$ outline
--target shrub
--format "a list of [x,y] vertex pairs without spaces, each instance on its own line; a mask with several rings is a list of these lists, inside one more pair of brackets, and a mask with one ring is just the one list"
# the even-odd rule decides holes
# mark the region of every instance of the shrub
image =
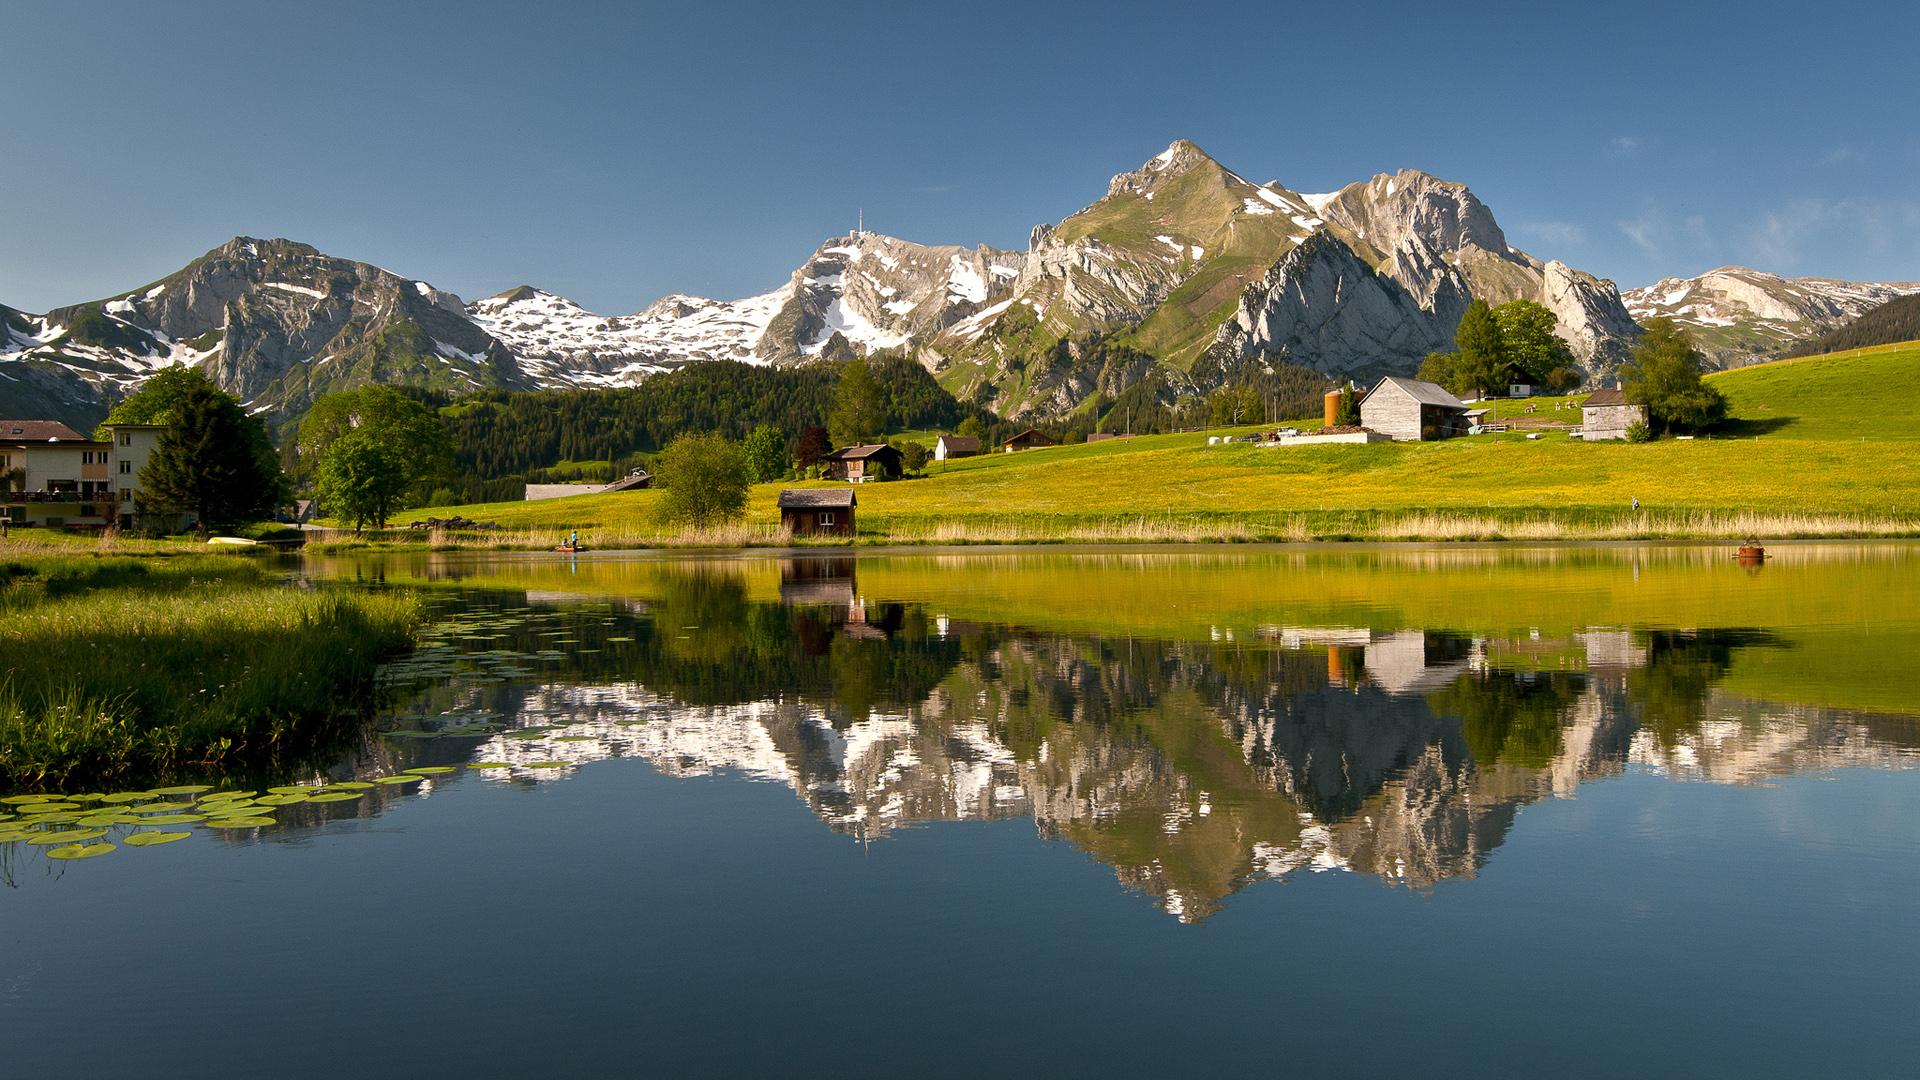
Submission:
[[1634,421],[1627,426],[1625,433],[1626,442],[1637,444],[1650,442],[1655,437],[1651,428],[1645,421]]

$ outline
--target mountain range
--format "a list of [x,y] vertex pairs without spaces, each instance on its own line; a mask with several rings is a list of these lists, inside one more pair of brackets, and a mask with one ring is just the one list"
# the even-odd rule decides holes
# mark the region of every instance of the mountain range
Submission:
[[1033,228],[1026,251],[924,245],[860,230],[825,242],[778,289],[736,301],[672,294],[631,315],[599,316],[563,297],[525,285],[470,303],[430,284],[286,240],[236,238],[162,279],[112,297],[32,315],[0,304],[0,411],[89,423],[160,366],[192,363],[275,425],[299,418],[316,395],[373,381],[450,390],[627,387],[650,375],[704,359],[792,365],[892,349],[914,356],[955,395],[1013,418],[1052,419],[1150,380],[1159,398],[1205,391],[1287,363],[1354,379],[1413,371],[1427,352],[1449,348],[1455,324],[1471,299],[1537,301],[1550,309],[1592,382],[1610,377],[1638,334],[1637,316],[1670,315],[1690,327],[1720,366],[1761,358],[1896,296],[1920,291],[1920,283],[1861,284],[1726,268],[1621,294],[1612,282],[1511,246],[1491,212],[1466,186],[1408,169],[1320,195],[1245,179],[1183,140],[1131,171],[1112,177],[1104,196],[1062,221]]

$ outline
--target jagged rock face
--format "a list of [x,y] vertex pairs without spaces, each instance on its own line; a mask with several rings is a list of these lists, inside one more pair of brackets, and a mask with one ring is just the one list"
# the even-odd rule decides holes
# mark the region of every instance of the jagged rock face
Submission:
[[1385,252],[1409,244],[1439,252],[1457,252],[1470,247],[1501,254],[1509,251],[1506,238],[1487,207],[1464,185],[1446,181],[1417,170],[1408,169],[1392,175],[1380,174],[1365,182],[1351,184],[1330,196],[1314,198],[1322,217],[1347,225],[1358,238]]
[[1668,278],[1624,294],[1624,301],[1635,318],[1669,317],[1688,330],[1714,367],[1734,367],[1764,359],[1796,340],[1825,332],[1894,298],[1920,292],[1920,282],[1861,283],[1819,278],[1790,278],[1735,265],[1719,268],[1693,278]]
[[1407,289],[1424,309],[1455,326],[1469,299],[1481,298],[1495,305],[1520,298],[1543,304],[1557,316],[1557,330],[1595,378],[1611,373],[1639,332],[1612,282],[1575,270],[1557,261],[1545,263],[1509,245],[1490,210],[1463,185],[1414,170],[1404,170],[1313,199],[1328,221],[1350,229],[1361,252],[1384,252],[1370,261]]
[[1405,367],[1405,361],[1448,346],[1456,319],[1429,311],[1397,280],[1374,269],[1335,236],[1321,232],[1294,250],[1246,290],[1232,318],[1221,329],[1215,348],[1229,356],[1272,355],[1337,376],[1370,376]]
[[822,355],[835,337],[862,351],[901,348],[916,340],[928,338],[1008,299],[1023,261],[1021,254],[985,247],[925,246],[866,231],[829,241],[794,273],[783,300],[753,349],[756,356],[775,363],[791,363]]
[[1607,377],[1625,358],[1640,329],[1626,309],[1614,283],[1571,268],[1556,259],[1545,264],[1543,271],[1542,293],[1537,299],[1558,318],[1557,332],[1572,346],[1574,354],[1587,362],[1589,376],[1595,380]]

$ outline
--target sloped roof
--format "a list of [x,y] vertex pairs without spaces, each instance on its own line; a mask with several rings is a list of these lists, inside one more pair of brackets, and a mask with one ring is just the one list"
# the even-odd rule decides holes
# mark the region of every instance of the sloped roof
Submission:
[[982,443],[978,437],[943,435],[939,436],[937,442],[951,451],[979,451]]
[[829,459],[846,460],[858,460],[873,457],[883,452],[898,453],[895,449],[886,443],[860,445],[843,448],[829,455]]
[[783,489],[778,496],[777,505],[779,509],[846,509],[856,506],[855,492],[849,488],[830,489]]
[[1583,407],[1606,406],[1616,406],[1629,404],[1622,390],[1617,388],[1603,388],[1592,393],[1582,402]]
[[1365,397],[1370,397],[1390,384],[1410,396],[1423,405],[1430,405],[1452,409],[1465,410],[1468,406],[1438,384],[1421,380],[1396,376],[1386,376]]
[[616,492],[646,488],[652,485],[653,476],[645,470],[635,470],[627,476],[605,487],[602,492]]
[[0,440],[28,442],[91,442],[89,438],[63,423],[51,420],[0,420]]

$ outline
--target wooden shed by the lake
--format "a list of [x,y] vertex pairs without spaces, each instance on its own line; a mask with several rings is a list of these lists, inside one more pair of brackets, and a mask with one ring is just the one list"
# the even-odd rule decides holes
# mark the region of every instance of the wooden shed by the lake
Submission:
[[829,535],[853,536],[855,510],[857,502],[855,491],[849,489],[785,489],[780,492],[777,502],[783,528],[795,536]]

